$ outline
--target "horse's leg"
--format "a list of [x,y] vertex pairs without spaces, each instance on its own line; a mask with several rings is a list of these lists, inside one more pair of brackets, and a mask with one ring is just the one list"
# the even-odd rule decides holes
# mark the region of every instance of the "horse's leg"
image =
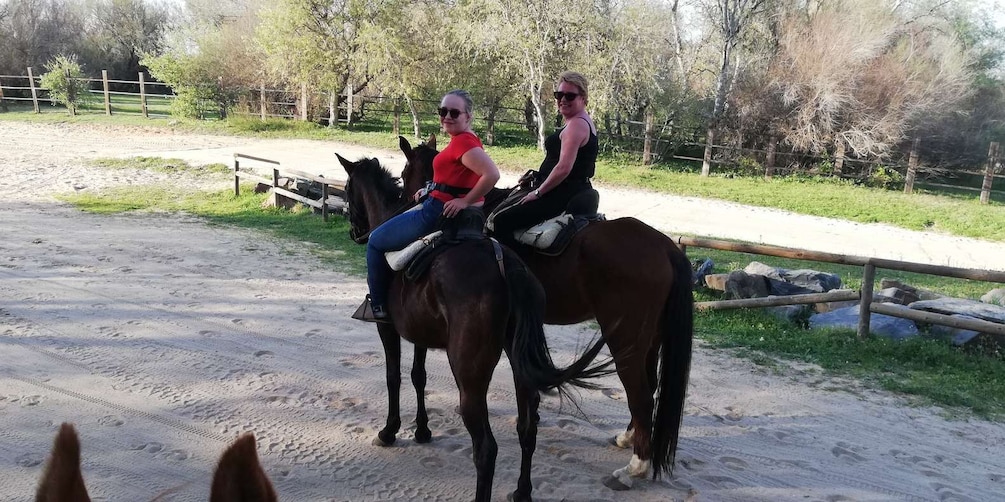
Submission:
[[400,389],[401,377],[400,373],[401,343],[399,335],[391,324],[385,323],[376,323],[385,354],[386,376],[386,381],[388,392],[388,413],[385,426],[373,441],[374,445],[384,447],[392,445],[396,439],[396,435],[401,426],[400,411]]
[[510,495],[510,500],[517,501],[528,501],[532,500],[531,494],[532,490],[531,475],[532,458],[536,448],[536,438],[539,419],[538,409],[540,401],[540,392],[528,385],[522,384],[517,380],[515,385],[518,408],[518,416],[517,429],[522,453],[520,474],[516,491]]
[[411,378],[415,390],[417,403],[415,441],[418,443],[427,443],[431,441],[431,432],[428,426],[429,421],[425,403],[425,390],[427,379],[425,364],[427,349],[415,344],[414,351],[413,363],[411,371]]
[[[654,348],[650,353],[646,363],[649,388],[655,390],[658,385],[657,376],[658,360],[659,350]],[[634,445],[634,429],[630,423],[625,431],[614,437],[611,443],[616,446],[623,449],[632,448]]]
[[494,367],[498,361],[498,355],[494,358],[472,357],[468,354],[460,357],[453,357],[448,353],[456,382],[459,390],[461,417],[471,437],[473,449],[473,456],[477,474],[476,501],[490,501],[496,459],[498,448],[489,424],[486,398],[488,387]]

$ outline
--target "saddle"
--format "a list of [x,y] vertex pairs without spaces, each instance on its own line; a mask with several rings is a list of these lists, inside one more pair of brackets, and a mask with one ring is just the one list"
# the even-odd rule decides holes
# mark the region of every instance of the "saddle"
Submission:
[[[581,192],[573,197],[568,203],[564,212],[557,216],[546,220],[529,228],[515,232],[514,236],[517,241],[535,248],[539,253],[551,256],[556,256],[562,253],[578,232],[594,221],[602,221],[606,220],[605,216],[597,211],[599,207],[599,193],[593,188]],[[494,231],[494,217],[506,209],[515,205],[531,190],[532,186],[517,187],[497,208],[488,218],[486,228]]]
[[406,279],[414,281],[422,276],[429,267],[435,257],[444,251],[464,241],[487,239],[484,233],[485,217],[480,207],[470,207],[463,210],[452,218],[446,218],[441,216],[437,224],[437,230],[413,242],[401,250],[386,252],[385,256],[392,270],[399,271],[404,270]]

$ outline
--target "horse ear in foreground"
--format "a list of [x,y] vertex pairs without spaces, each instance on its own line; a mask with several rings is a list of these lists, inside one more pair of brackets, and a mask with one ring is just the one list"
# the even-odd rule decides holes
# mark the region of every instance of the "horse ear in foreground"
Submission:
[[[593,319],[600,325],[602,337],[614,358],[617,371],[626,392],[631,418],[628,428],[612,441],[619,447],[633,449],[633,455],[628,465],[613,472],[603,483],[611,489],[620,490],[631,488],[634,479],[672,473],[682,421],[691,360],[693,329],[693,295],[691,281],[691,265],[685,253],[666,235],[634,218],[627,217],[604,221],[593,221],[573,237],[564,252],[556,256],[545,255],[527,246],[516,246],[514,250],[544,287],[547,300],[544,322],[551,324],[572,324]],[[402,175],[403,191],[413,193],[430,181],[432,160],[438,152],[428,144],[413,147],[401,137],[401,148],[407,159]],[[493,189],[486,197],[484,212],[489,215],[510,193],[510,189]]]
[[[238,438],[222,455],[215,472],[209,502],[277,502],[277,496],[271,483],[261,466],[257,455],[254,435],[247,433]],[[63,423],[54,441],[53,449],[36,493],[35,502],[91,502],[80,470],[80,441],[72,424]]]

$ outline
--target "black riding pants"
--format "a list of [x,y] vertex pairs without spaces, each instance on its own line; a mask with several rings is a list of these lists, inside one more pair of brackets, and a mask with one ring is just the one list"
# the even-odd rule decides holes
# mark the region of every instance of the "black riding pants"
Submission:
[[493,235],[502,243],[511,247],[517,243],[514,237],[515,230],[524,230],[545,220],[559,215],[566,210],[570,200],[581,192],[592,188],[591,183],[581,183],[570,184],[562,183],[552,191],[543,194],[539,199],[509,207],[494,216],[494,230]]

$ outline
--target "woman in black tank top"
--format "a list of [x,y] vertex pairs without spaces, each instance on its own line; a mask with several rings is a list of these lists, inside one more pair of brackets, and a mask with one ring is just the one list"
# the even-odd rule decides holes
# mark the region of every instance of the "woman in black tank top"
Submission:
[[494,235],[509,246],[515,244],[514,232],[528,228],[542,221],[560,214],[565,210],[570,200],[582,191],[592,189],[590,179],[594,174],[598,148],[598,140],[594,123],[585,109],[588,96],[588,86],[585,77],[575,72],[564,72],[559,78],[554,96],[565,123],[564,127],[551,134],[545,141],[546,156],[539,169],[538,178],[540,184],[517,204],[494,215]]

